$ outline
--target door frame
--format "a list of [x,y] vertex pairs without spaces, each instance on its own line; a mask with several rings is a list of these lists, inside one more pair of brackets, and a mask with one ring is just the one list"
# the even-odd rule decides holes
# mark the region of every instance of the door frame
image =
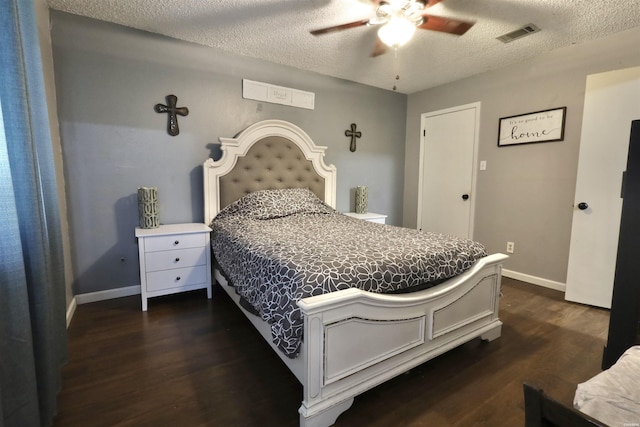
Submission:
[[421,114],[420,125],[421,127],[420,136],[419,164],[417,210],[417,229],[422,229],[422,212],[423,190],[424,159],[425,149],[425,128],[424,123],[427,118],[434,116],[452,113],[463,110],[475,109],[475,117],[472,170],[470,194],[469,231],[468,238],[473,238],[474,232],[477,175],[479,135],[480,122],[481,102],[476,102],[448,108]]

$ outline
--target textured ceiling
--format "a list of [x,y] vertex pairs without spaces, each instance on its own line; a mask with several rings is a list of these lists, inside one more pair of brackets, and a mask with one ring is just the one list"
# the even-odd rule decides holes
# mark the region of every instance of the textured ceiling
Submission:
[[[376,58],[370,57],[376,38],[377,27],[359,27],[315,37],[310,34],[310,30],[368,18],[374,15],[375,7],[368,0],[46,0],[51,8],[214,47],[223,50],[390,90],[396,85],[399,92],[411,93],[525,60],[547,51],[601,37],[621,31],[640,26],[640,0],[446,0],[430,8],[429,12],[436,15],[474,21],[475,25],[463,37],[419,29],[412,40],[394,54],[393,50]],[[542,28],[540,32],[506,44],[495,38],[530,23]]]

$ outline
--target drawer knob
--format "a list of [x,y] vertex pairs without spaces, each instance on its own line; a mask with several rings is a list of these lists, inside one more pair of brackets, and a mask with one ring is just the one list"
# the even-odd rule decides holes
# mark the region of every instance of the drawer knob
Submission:
[[182,279],[180,278],[182,277],[178,276],[176,277],[176,281],[178,281]]
[[178,258],[177,256],[175,259],[175,262],[179,262],[180,260],[179,256]]
[[178,239],[177,241],[176,239],[174,242],[174,245],[178,245],[179,243]]

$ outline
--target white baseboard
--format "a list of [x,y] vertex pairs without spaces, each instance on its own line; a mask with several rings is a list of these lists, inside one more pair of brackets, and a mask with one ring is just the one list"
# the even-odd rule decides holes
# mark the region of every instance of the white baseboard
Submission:
[[79,294],[74,297],[78,304],[84,304],[99,301],[135,295],[141,294],[141,285],[135,285],[126,287],[118,288],[95,292]]
[[[72,300],[67,310],[67,327],[69,326],[77,305],[117,298],[141,294],[140,285],[130,286],[102,291],[80,294],[76,295]],[[507,277],[533,284],[560,291],[565,292],[566,286],[565,284],[534,276],[505,269],[503,269],[502,274]]]
[[76,309],[77,305],[77,302],[75,297],[73,297],[67,309],[66,316],[66,324],[67,330],[69,326]]
[[564,292],[566,291],[566,284],[530,275],[509,270],[503,268],[502,273],[503,276],[522,281],[544,287]]

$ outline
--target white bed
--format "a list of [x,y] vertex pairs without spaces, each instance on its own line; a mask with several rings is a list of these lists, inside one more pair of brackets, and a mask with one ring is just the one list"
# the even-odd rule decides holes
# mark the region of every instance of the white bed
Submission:
[[[320,427],[333,425],[340,414],[350,407],[355,396],[449,350],[477,337],[490,341],[500,337],[501,327],[498,312],[502,265],[507,255],[493,254],[483,258],[463,274],[423,291],[396,295],[376,294],[352,288],[300,300],[298,304],[304,318],[303,345],[297,358],[291,360],[273,345],[269,325],[258,317],[242,309],[250,320],[303,386],[303,399],[299,411],[301,427]],[[323,158],[326,147],[317,146],[303,130],[287,121],[267,120],[252,125],[233,138],[220,138],[222,157],[216,161],[209,159],[203,164],[205,215],[205,223],[209,224],[221,209],[247,193],[262,189],[305,187],[310,189],[335,209],[336,201],[336,168],[332,165],[326,165]],[[214,278],[239,306],[239,298],[220,272],[215,269]]]

